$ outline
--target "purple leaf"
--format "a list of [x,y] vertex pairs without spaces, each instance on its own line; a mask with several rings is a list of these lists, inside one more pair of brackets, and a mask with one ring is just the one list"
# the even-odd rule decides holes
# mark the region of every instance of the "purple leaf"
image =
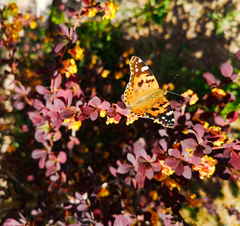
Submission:
[[232,150],[232,154],[231,157],[230,162],[234,168],[238,169],[239,171],[240,169],[240,155],[236,153],[233,151]]
[[197,133],[197,137],[198,135],[197,139],[200,143],[201,138],[203,137],[204,131],[204,127],[200,124],[196,124],[193,128]]
[[208,73],[204,73],[203,76],[203,77],[208,84],[211,85],[216,83],[216,79],[215,79],[214,75],[211,75],[213,74],[206,72]]
[[182,175],[184,171],[184,167],[182,163],[183,162],[179,162],[176,168],[175,167],[175,171],[176,175],[181,176]]
[[75,43],[78,37],[76,33],[77,32],[73,32],[72,36],[71,37],[72,43]]
[[66,12],[68,15],[68,17],[76,16],[77,14],[76,10],[70,7],[69,6],[66,10]]
[[69,31],[66,25],[64,24],[60,24],[59,23],[58,28],[60,32],[61,33],[66,36],[69,37]]
[[57,53],[65,46],[67,42],[63,42],[59,43],[59,44],[55,46],[54,51],[56,53]]
[[224,119],[220,116],[219,115],[215,117],[214,118],[215,123],[221,126],[224,126],[225,124]]
[[233,111],[227,114],[226,124],[227,123],[231,123],[237,120],[239,116],[239,113],[237,111]]
[[182,150],[185,151],[187,150],[185,149],[195,149],[196,145],[197,147],[197,143],[193,138],[190,138],[186,139],[181,142]]
[[226,158],[230,158],[231,156],[231,149],[228,148],[224,150],[223,153],[223,157]]
[[221,72],[224,77],[229,77],[229,79],[232,74],[233,72],[233,67],[228,63],[224,63],[221,67]]
[[239,60],[240,58],[240,50],[236,52],[236,55]]

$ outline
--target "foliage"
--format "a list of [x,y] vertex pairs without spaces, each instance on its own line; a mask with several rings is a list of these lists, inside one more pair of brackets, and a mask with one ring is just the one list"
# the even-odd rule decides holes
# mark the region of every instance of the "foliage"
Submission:
[[[130,114],[121,99],[126,83],[130,56],[134,54],[134,48],[126,46],[123,53],[117,46],[120,30],[111,29],[109,21],[98,22],[93,19],[86,21],[102,11],[104,20],[113,19],[119,7],[111,1],[102,5],[91,0],[83,0],[83,8],[78,12],[72,8],[66,9],[68,16],[75,19],[75,24],[71,26],[62,23],[58,25],[58,34],[52,38],[45,35],[43,28],[35,30],[40,23],[37,18],[19,14],[16,4],[12,3],[0,10],[2,35],[1,40],[2,54],[1,63],[7,66],[2,74],[3,80],[12,74],[14,87],[10,92],[10,96],[0,95],[1,101],[12,101],[14,112],[16,131],[11,131],[15,136],[12,144],[1,160],[1,168],[10,178],[14,178],[13,188],[7,191],[9,196],[21,200],[12,209],[16,208],[20,212],[7,212],[2,225],[44,225],[49,224],[72,225],[157,225],[160,221],[167,225],[188,225],[181,213],[182,205],[187,206],[195,211],[202,205],[209,209],[208,201],[186,189],[188,183],[197,182],[205,178],[215,178],[223,180],[239,180],[240,160],[240,140],[232,140],[227,136],[231,131],[230,124],[238,119],[239,114],[236,110],[229,111],[228,105],[234,102],[236,98],[229,88],[234,84],[237,77],[230,63],[225,63],[221,66],[219,80],[211,73],[203,73],[203,80],[209,91],[200,97],[190,89],[183,93],[180,101],[171,101],[176,123],[173,128],[163,128],[147,119],[140,119]],[[1,131],[6,132],[7,126],[1,125]],[[166,11],[168,0],[165,6],[157,5]],[[20,36],[22,30],[29,35]],[[236,55],[240,60],[240,51]]]

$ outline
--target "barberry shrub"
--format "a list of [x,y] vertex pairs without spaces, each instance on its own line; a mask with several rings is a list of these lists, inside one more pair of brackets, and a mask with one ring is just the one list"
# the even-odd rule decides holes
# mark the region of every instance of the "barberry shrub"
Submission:
[[[7,95],[0,96],[1,102],[11,101],[15,118],[13,134],[13,142],[20,145],[11,145],[1,160],[2,171],[13,181],[6,197],[8,201],[15,196],[20,200],[20,204],[11,207],[11,212],[6,211],[3,225],[44,225],[48,224],[65,225],[157,225],[160,220],[165,225],[188,225],[180,213],[183,205],[197,209],[209,202],[198,194],[188,189],[188,183],[196,183],[205,178],[216,178],[220,180],[238,180],[240,165],[240,141],[229,139],[228,135],[231,131],[230,124],[238,119],[238,112],[228,107],[236,98],[233,93],[225,91],[225,87],[233,84],[237,77],[229,63],[224,63],[220,68],[222,79],[218,81],[212,73],[204,73],[203,77],[210,90],[202,99],[190,89],[183,93],[180,101],[170,101],[176,122],[173,128],[165,128],[147,119],[140,119],[130,114],[122,101],[121,95],[112,97],[113,94],[123,93],[126,82],[114,82],[129,73],[127,66],[134,49],[130,48],[123,53],[114,71],[110,71],[105,60],[98,57],[94,52],[94,43],[91,47],[89,39],[96,44],[101,37],[88,35],[77,30],[89,23],[87,19],[95,16],[97,12],[104,12],[103,20],[114,19],[118,6],[111,1],[102,6],[92,0],[83,0],[83,6],[79,12],[72,8],[67,8],[66,13],[75,23],[74,25],[59,23],[57,35],[53,37],[45,37],[41,40],[32,30],[42,23],[34,16],[19,14],[16,4],[12,3],[0,10],[2,35],[1,39],[1,63],[5,66],[2,78],[13,78],[11,84],[15,86]],[[20,36],[22,31],[26,33],[24,37]],[[109,77],[110,84],[104,81]],[[1,126],[1,132],[7,127]],[[236,56],[240,59],[239,51]],[[18,175],[17,179],[13,174]]]

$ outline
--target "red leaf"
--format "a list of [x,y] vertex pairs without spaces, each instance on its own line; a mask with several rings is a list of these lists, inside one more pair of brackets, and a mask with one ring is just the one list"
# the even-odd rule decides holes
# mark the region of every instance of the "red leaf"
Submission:
[[221,67],[221,72],[223,76],[231,78],[229,77],[232,75],[233,71],[233,67],[228,63],[224,63]]
[[203,76],[203,77],[208,84],[211,85],[216,83],[216,81],[214,75],[211,75],[213,74],[206,72],[208,73],[204,73]]
[[231,157],[230,162],[234,168],[238,169],[239,171],[240,169],[240,155],[236,153],[233,151]]
[[239,116],[239,113],[237,111],[233,111],[227,114],[227,118],[226,123],[231,123],[237,120]]

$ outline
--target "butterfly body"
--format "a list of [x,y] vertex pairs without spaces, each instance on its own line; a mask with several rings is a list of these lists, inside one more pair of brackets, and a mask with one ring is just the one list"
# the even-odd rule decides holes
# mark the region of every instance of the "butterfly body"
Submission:
[[131,73],[129,82],[124,93],[124,101],[131,114],[133,114],[139,117],[150,118],[157,121],[166,127],[172,127],[175,123],[173,112],[168,101],[164,96],[167,91],[163,89],[160,89],[157,81],[155,77],[149,68],[139,57],[133,56],[130,61],[130,71]]

